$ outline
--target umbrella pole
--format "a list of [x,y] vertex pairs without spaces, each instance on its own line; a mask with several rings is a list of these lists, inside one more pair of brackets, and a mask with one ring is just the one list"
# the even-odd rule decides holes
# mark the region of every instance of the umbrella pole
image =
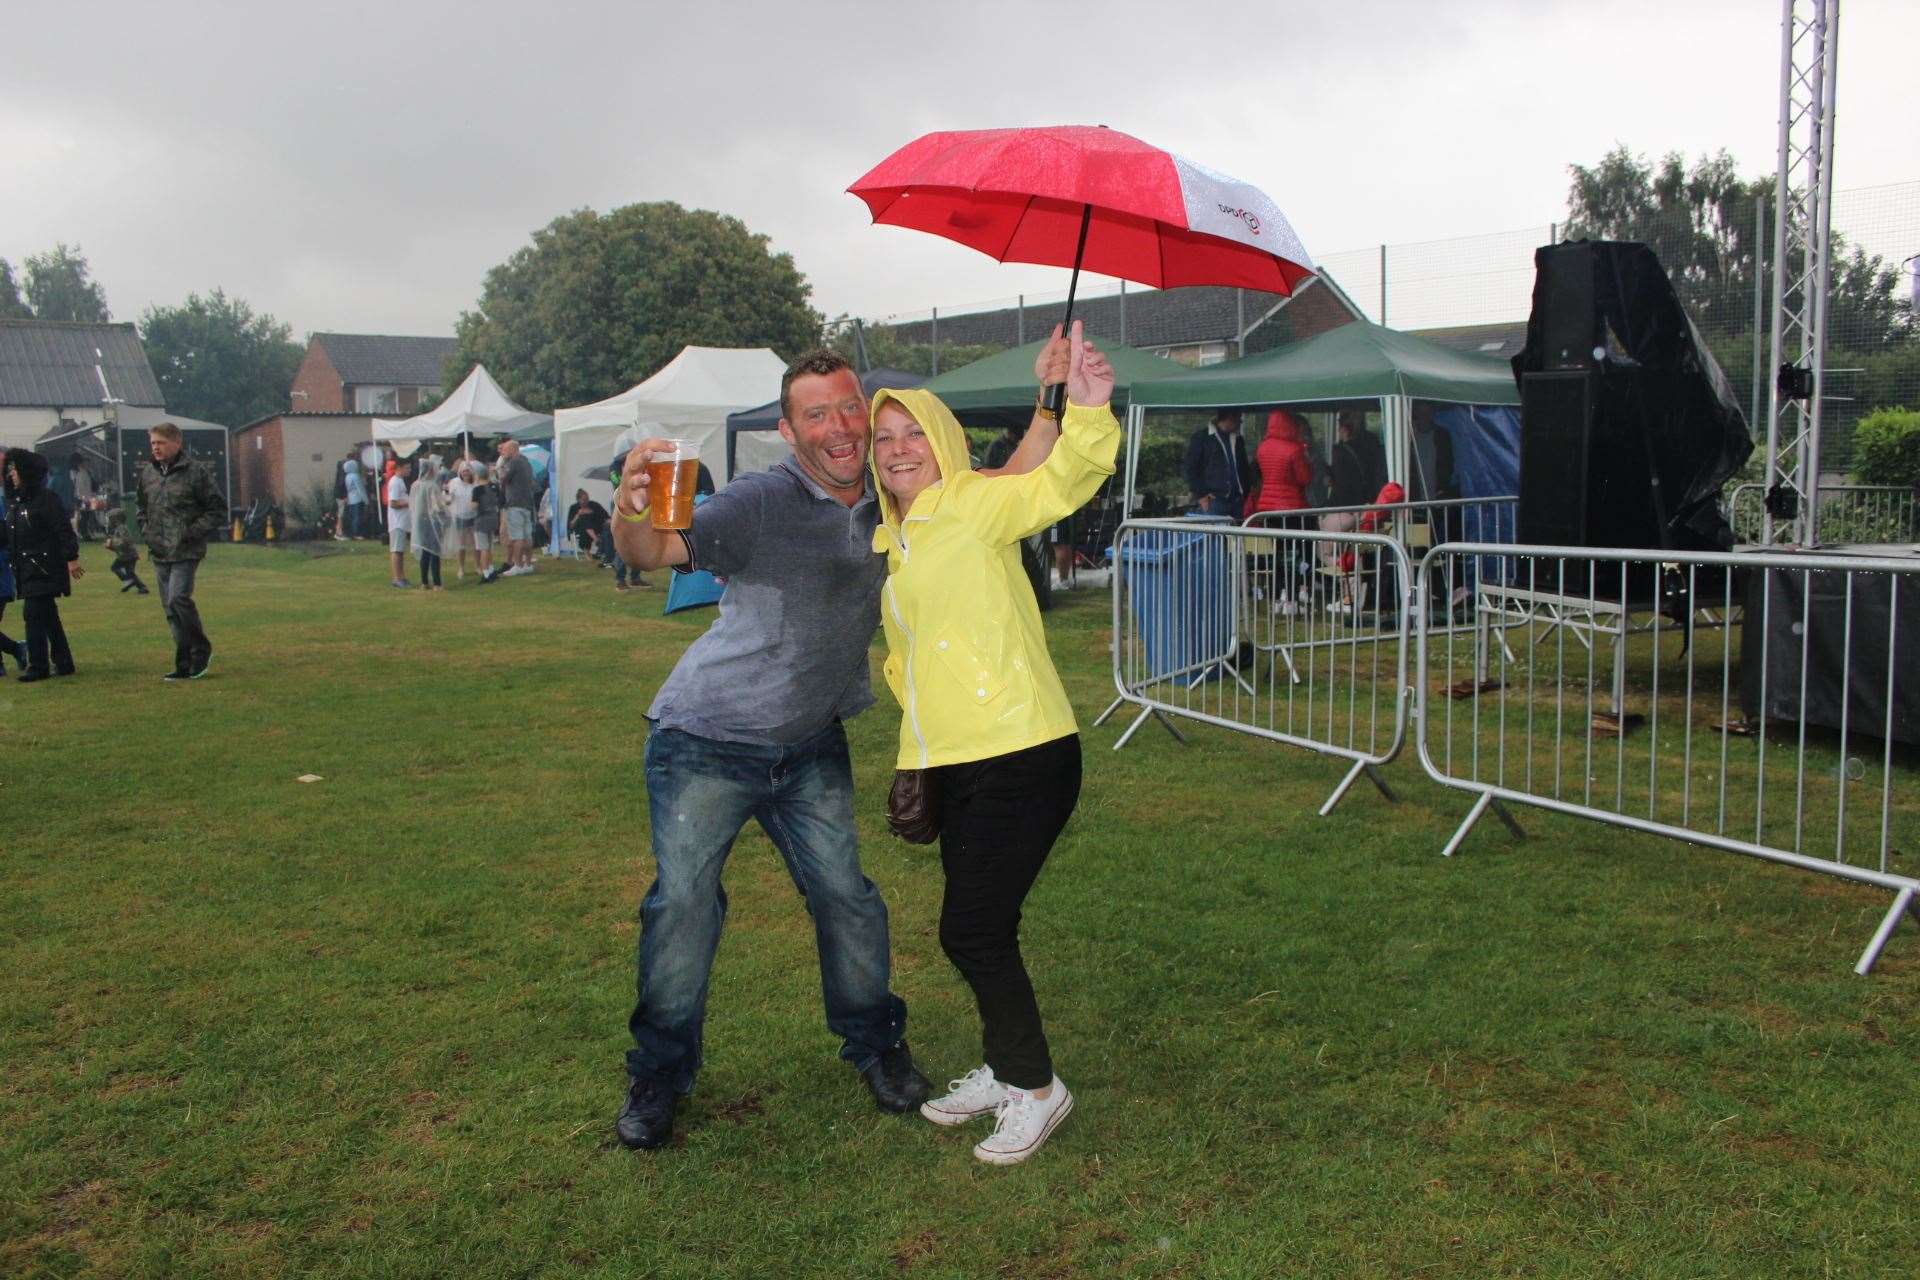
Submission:
[[[1086,202],[1083,206],[1083,214],[1079,232],[1066,306],[1061,328],[1063,336],[1070,333],[1078,278],[1090,226],[1091,214],[1091,204]],[[1047,385],[1043,391],[1042,407],[1057,418],[1064,410],[1066,398],[1066,388],[1064,383]]]

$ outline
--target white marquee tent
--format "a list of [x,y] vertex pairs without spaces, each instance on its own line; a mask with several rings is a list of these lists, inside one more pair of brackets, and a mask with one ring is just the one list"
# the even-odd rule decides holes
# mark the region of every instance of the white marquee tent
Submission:
[[456,438],[467,436],[493,437],[549,422],[549,416],[528,411],[510,399],[481,364],[475,366],[468,376],[445,400],[424,414],[405,419],[373,419],[372,427],[373,440],[395,443],[397,452],[408,455],[422,440]]
[[768,348],[728,349],[688,346],[653,376],[615,396],[593,404],[557,410],[554,416],[554,486],[563,492],[562,508],[571,504],[573,490],[583,488],[604,505],[611,502],[613,488],[605,479],[587,479],[589,471],[611,463],[623,436],[657,435],[694,440],[699,444],[701,459],[720,485],[725,483],[726,419],[732,413],[776,399],[786,364]]

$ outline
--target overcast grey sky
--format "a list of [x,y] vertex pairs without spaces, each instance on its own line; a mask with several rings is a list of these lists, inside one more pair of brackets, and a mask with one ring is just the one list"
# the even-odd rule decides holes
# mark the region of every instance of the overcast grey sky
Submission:
[[[494,0],[154,5],[96,1],[10,6],[0,103],[0,255],[15,262],[60,240],[82,245],[118,319],[218,285],[306,331],[448,333],[489,269],[563,211],[664,198],[734,214],[796,259],[822,312],[875,316],[1064,288],[1063,271],[1000,264],[935,237],[869,225],[864,206],[843,189],[890,151],[928,129],[1102,122],[1262,186],[1285,210],[1312,254],[1545,224],[1563,211],[1569,161],[1594,162],[1617,141],[1646,153],[1730,149],[1747,175],[1773,169],[1779,38],[1775,0],[1617,0],[1613,3],[1395,0],[1217,4],[809,4],[498,3]],[[1920,48],[1920,2],[1845,0],[1840,41],[1836,184],[1844,188],[1920,179],[1913,65]]]

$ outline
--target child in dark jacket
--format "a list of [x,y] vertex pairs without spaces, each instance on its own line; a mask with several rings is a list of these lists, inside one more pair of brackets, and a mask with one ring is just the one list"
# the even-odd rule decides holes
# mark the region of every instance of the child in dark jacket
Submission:
[[139,550],[126,531],[125,512],[118,507],[108,511],[106,520],[107,532],[105,548],[115,557],[110,567],[112,572],[123,584],[121,591],[135,590],[142,596],[150,593],[137,574]]
[[22,684],[75,673],[74,661],[57,608],[57,597],[71,594],[71,581],[83,576],[76,533],[61,499],[47,484],[48,460],[30,450],[12,450],[6,454],[7,520],[0,541],[9,551],[16,592],[23,602],[29,665],[19,678]]

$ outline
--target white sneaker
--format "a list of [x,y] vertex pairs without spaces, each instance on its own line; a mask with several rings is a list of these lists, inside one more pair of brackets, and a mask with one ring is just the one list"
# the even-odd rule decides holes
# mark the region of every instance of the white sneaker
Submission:
[[1007,1096],[1009,1088],[995,1079],[990,1066],[981,1066],[950,1082],[948,1094],[921,1104],[920,1112],[928,1121],[945,1126],[957,1126],[980,1116],[994,1113]]
[[1072,1109],[1073,1097],[1056,1075],[1053,1079],[1051,1096],[1045,1099],[1036,1098],[1029,1091],[1008,1087],[998,1110],[995,1132],[974,1147],[974,1156],[984,1162],[997,1165],[1018,1164],[1034,1153]]

